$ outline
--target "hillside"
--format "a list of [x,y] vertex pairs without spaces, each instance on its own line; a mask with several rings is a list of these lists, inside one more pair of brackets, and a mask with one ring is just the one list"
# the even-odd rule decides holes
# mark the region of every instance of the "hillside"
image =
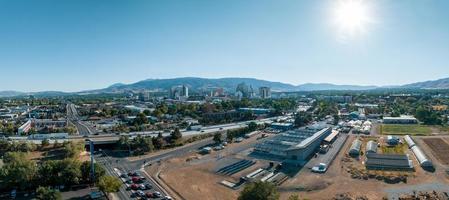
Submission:
[[420,82],[404,85],[401,87],[406,88],[410,88],[429,89],[449,89],[449,78],[443,78],[445,79],[441,79],[430,81]]

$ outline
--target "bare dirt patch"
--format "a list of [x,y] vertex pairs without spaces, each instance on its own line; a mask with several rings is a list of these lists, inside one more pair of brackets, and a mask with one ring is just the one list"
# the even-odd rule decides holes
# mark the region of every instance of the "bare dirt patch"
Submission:
[[440,162],[446,165],[448,165],[449,163],[449,144],[442,139],[440,138],[423,138],[424,143],[429,146],[434,153],[434,154]]

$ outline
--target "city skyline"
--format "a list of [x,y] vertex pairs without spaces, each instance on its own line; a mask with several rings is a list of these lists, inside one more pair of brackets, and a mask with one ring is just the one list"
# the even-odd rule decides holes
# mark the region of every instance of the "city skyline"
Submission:
[[[449,77],[447,56],[449,52],[449,13],[444,11],[449,5],[446,1],[382,1],[353,1],[363,3],[363,13],[355,12],[350,15],[344,14],[358,6],[341,6],[333,1],[235,1],[219,2],[193,1],[189,2],[177,1],[166,2],[146,1],[125,2],[121,1],[99,2],[85,1],[69,2],[44,1],[23,3],[23,1],[0,1],[0,24],[4,29],[0,34],[0,64],[3,76],[0,82],[0,90],[14,90],[28,92],[54,90],[71,92],[103,88],[116,83],[130,83],[152,78],[197,77],[211,78],[234,77],[248,77],[293,84],[322,83],[384,86],[405,84]],[[354,17],[361,17],[356,21],[346,21]]]

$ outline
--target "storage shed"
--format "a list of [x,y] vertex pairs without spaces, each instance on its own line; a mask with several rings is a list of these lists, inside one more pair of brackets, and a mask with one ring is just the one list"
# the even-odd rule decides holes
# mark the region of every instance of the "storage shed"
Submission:
[[350,156],[355,157],[359,156],[361,148],[361,144],[362,144],[361,140],[357,139],[355,139],[352,144],[348,153],[349,153]]
[[372,140],[371,140],[367,142],[366,149],[366,153],[376,153],[377,151],[377,146],[378,146],[377,142],[376,142]]
[[432,168],[433,166],[432,162],[430,161],[418,146],[413,146],[411,149],[415,156],[421,166],[421,167],[426,168]]

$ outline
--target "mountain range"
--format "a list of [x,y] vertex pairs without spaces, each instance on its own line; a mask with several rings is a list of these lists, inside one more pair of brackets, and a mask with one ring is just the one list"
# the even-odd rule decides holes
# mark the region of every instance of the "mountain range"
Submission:
[[213,87],[220,87],[229,92],[234,91],[237,85],[241,83],[244,83],[253,87],[256,92],[258,88],[264,86],[270,87],[272,91],[292,92],[295,91],[309,91],[332,90],[369,90],[381,88],[400,88],[423,89],[449,89],[449,78],[440,79],[431,81],[420,82],[397,86],[390,86],[386,87],[372,86],[348,85],[339,85],[327,83],[309,83],[298,85],[294,85],[280,82],[276,82],[251,78],[221,78],[213,79],[209,78],[187,77],[183,77],[181,78],[159,79],[149,79],[130,84],[117,83],[102,89],[92,90],[70,93],[55,91],[36,92],[32,93],[13,91],[0,91],[0,97],[7,97],[28,95],[41,96],[58,96],[78,94],[109,93],[117,93],[132,90],[140,90],[144,89],[157,90],[169,90],[172,86],[181,85],[186,85],[193,91],[199,90],[204,88]]

